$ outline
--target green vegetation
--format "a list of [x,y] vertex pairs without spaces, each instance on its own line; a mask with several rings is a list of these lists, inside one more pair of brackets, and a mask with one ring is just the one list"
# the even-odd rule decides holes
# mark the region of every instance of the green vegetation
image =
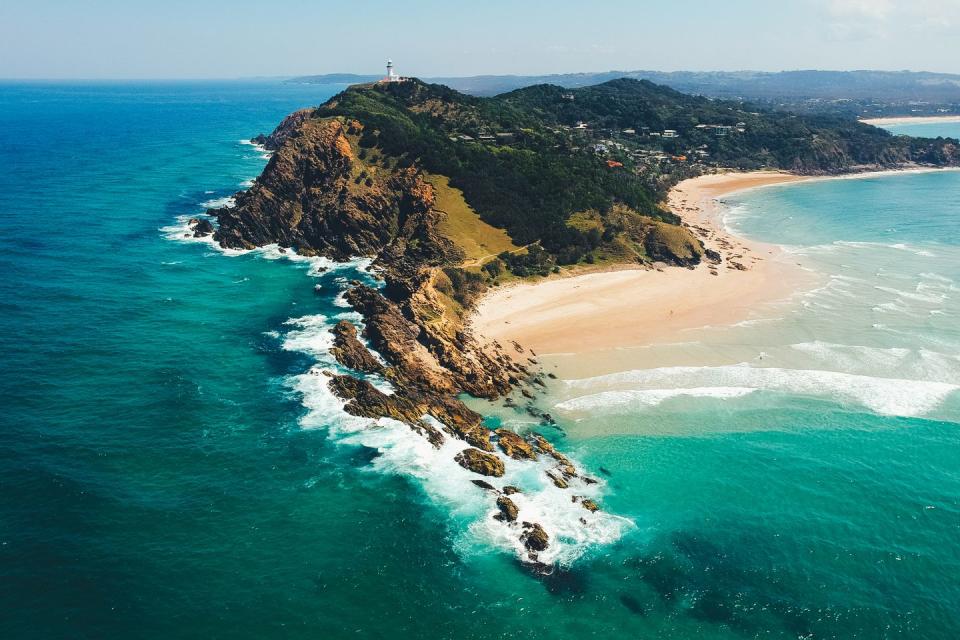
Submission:
[[465,201],[462,192],[449,185],[449,179],[445,176],[426,174],[425,178],[434,187],[435,197],[435,209],[446,215],[439,226],[444,235],[451,240],[463,251],[468,264],[479,266],[491,258],[504,251],[512,252],[519,249],[511,240],[509,235],[503,229],[497,228],[483,221],[480,217]]
[[[572,91],[549,85],[532,86],[491,98],[469,97],[446,87],[413,80],[399,83],[358,85],[338,95],[317,110],[315,116],[355,118],[365,126],[359,136],[360,158],[389,168],[415,165],[426,171],[437,192],[437,208],[447,213],[443,230],[466,254],[465,268],[477,268],[477,278],[495,280],[504,276],[493,267],[480,274],[478,269],[499,253],[501,264],[517,276],[551,273],[557,266],[608,259],[656,260],[672,254],[679,263],[698,259],[699,247],[677,223],[677,218],[658,206],[674,183],[717,166],[747,169],[770,167],[809,173],[831,173],[916,162],[940,165],[958,163],[958,142],[900,137],[840,116],[800,116],[745,107],[742,103],[691,96],[645,81],[620,79]],[[446,274],[469,289],[468,281]],[[357,184],[370,178],[358,173]]]

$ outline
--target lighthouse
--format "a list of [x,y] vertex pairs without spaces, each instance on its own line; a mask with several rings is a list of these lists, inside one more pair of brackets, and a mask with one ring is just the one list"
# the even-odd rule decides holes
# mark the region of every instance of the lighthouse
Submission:
[[383,81],[386,82],[397,82],[401,79],[395,72],[392,61],[392,60],[388,58],[386,66],[387,74]]

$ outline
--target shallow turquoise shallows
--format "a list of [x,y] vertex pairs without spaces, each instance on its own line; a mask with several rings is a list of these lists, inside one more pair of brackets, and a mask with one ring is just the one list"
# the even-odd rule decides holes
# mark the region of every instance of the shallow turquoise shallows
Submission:
[[[341,88],[270,82],[4,85],[0,95],[0,638],[800,638],[955,638],[960,636],[960,323],[960,172],[816,182],[762,189],[730,197],[728,223],[751,237],[784,245],[821,283],[740,326],[697,332],[687,344],[662,346],[663,364],[604,377],[556,381],[544,403],[561,424],[547,435],[605,482],[603,505],[622,524],[610,542],[565,540],[578,558],[549,578],[534,578],[477,526],[478,509],[434,477],[401,466],[418,459],[385,431],[350,433],[306,372],[324,353],[326,326],[348,311],[338,295],[347,279],[366,276],[361,262],[320,270],[269,250],[233,256],[182,237],[183,220],[244,187],[266,161],[247,141],[296,108],[319,103]],[[910,132],[960,134],[944,124]]]

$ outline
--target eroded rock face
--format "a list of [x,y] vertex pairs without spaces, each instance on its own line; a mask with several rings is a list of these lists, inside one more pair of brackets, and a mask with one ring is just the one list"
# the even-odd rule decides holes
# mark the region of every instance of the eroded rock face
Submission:
[[483,480],[478,479],[474,479],[470,481],[479,488],[492,492],[499,493],[495,487],[488,482]]
[[454,457],[456,462],[466,469],[485,476],[498,477],[503,476],[505,469],[502,460],[494,454],[489,453],[473,448],[466,448]]
[[577,476],[577,470],[568,458],[556,450],[555,447],[539,434],[531,434],[531,440],[534,448],[540,452],[551,457],[558,462],[557,469],[560,473],[559,477],[551,474],[551,478],[558,487],[560,484],[556,478],[560,478],[565,489],[567,484],[566,481]]
[[401,221],[413,220],[426,214],[432,205],[432,190],[413,167],[388,173],[370,173],[358,182],[354,172],[358,162],[348,138],[348,131],[360,124],[348,124],[336,119],[321,120],[306,118],[295,127],[271,158],[263,172],[250,189],[236,195],[236,206],[210,211],[221,223],[214,237],[225,247],[247,249],[276,242],[283,247],[293,247],[303,255],[320,254],[340,260],[359,255],[375,255],[393,240]]
[[286,140],[297,132],[298,128],[308,119],[313,115],[315,109],[311,108],[307,108],[295,112],[285,117],[272,133],[267,135],[261,134],[253,138],[251,142],[261,145],[265,148],[272,151],[279,149]]

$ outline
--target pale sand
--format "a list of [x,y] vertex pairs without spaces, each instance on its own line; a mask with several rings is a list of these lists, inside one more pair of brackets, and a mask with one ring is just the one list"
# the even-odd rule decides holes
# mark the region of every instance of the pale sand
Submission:
[[960,115],[945,115],[943,116],[912,116],[860,119],[861,122],[875,126],[883,126],[903,124],[924,124],[945,123],[960,122]]
[[[778,172],[710,174],[683,182],[670,192],[669,205],[701,238],[706,246],[722,253],[723,261],[717,268],[704,263],[695,268],[665,267],[661,270],[630,268],[548,279],[537,283],[525,283],[491,290],[480,303],[471,323],[476,334],[503,343],[514,340],[540,354],[585,353],[674,341],[681,331],[712,325],[729,325],[755,316],[758,305],[783,299],[810,282],[811,276],[784,257],[777,248],[727,234],[720,219],[723,209],[716,198],[733,192],[766,185],[796,181],[804,178]],[[742,264],[747,270],[733,269],[731,260]]]

